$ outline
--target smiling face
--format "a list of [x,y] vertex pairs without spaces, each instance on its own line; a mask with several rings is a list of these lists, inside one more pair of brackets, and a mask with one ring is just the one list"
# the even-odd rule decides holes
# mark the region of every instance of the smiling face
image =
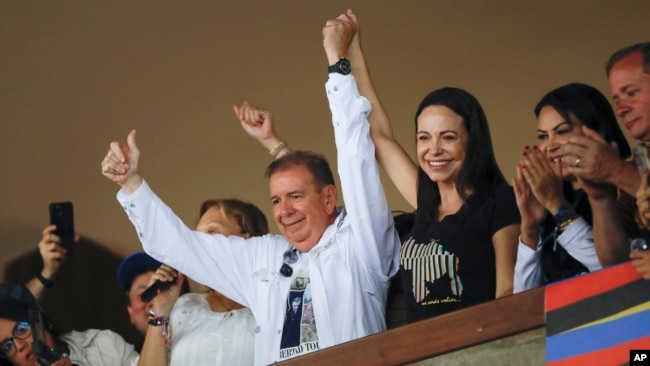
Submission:
[[[537,136],[538,140],[538,147],[541,152],[545,154],[551,164],[555,162],[559,161],[562,166],[568,165],[562,160],[563,156],[561,146],[567,143],[570,136],[582,136],[582,122],[573,117],[568,121],[554,108],[550,106],[545,106],[540,111],[538,118]],[[565,180],[569,176],[563,173]]]
[[336,188],[332,185],[318,186],[309,170],[304,165],[299,165],[275,172],[269,177],[271,201],[273,208],[273,215],[280,231],[295,248],[302,252],[308,251],[317,244],[326,229],[336,218],[336,203],[337,195]]
[[644,73],[643,61],[643,57],[641,53],[637,52],[629,55],[617,62],[611,69],[609,75],[609,82],[613,99],[616,107],[616,115],[619,117],[634,139],[642,141],[650,141],[650,74]]
[[423,109],[417,119],[416,147],[419,165],[431,180],[440,184],[454,184],[466,156],[468,133],[462,118],[446,106],[438,105],[432,105]]

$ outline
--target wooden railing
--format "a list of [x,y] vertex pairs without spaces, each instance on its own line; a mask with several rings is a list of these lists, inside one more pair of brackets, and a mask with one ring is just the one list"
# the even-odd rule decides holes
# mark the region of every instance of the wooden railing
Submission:
[[418,361],[479,344],[543,327],[545,323],[544,311],[545,287],[532,290],[433,318],[410,324],[332,347],[280,363],[282,365],[400,365]]

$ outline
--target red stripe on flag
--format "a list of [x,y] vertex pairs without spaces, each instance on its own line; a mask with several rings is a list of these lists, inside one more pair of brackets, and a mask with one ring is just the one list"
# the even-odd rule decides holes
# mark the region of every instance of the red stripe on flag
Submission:
[[643,277],[632,265],[630,261],[619,265],[610,267],[596,272],[587,274],[569,279],[556,284],[547,285],[546,290],[546,313],[559,308],[590,297],[616,288]]

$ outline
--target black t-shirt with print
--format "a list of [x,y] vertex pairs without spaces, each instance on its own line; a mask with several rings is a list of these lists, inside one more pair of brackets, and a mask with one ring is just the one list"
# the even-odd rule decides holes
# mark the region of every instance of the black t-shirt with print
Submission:
[[407,321],[411,322],[431,317],[490,300],[495,299],[496,279],[495,255],[492,239],[493,234],[506,226],[521,222],[513,190],[507,183],[497,185],[481,194],[473,194],[465,205],[455,214],[444,217],[442,221],[428,219],[417,213],[410,237],[402,245],[400,266],[406,301]]

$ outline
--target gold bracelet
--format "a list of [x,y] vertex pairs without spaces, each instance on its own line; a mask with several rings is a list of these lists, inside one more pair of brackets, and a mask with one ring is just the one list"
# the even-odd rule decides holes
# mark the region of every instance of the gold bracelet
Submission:
[[277,145],[270,150],[269,154],[274,158],[283,150],[284,150],[287,146],[286,142],[282,141],[280,141]]
[[564,221],[558,225],[559,232],[562,232],[570,226],[577,218],[576,216],[575,218],[571,218],[567,220]]

